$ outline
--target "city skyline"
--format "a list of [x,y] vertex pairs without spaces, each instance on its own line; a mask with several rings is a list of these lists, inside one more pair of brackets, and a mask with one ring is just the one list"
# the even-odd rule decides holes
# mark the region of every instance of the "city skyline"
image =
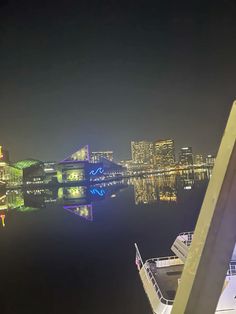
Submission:
[[[211,151],[202,152],[196,151],[194,147],[192,145],[190,146],[184,146],[176,145],[176,142],[172,139],[164,139],[156,141],[150,142],[152,141],[144,140],[130,141],[129,146],[129,151],[127,154],[129,157],[126,159],[117,158],[118,155],[119,157],[119,152],[113,151],[115,150],[108,149],[91,150],[91,146],[88,144],[84,145],[85,148],[87,145],[90,157],[90,159],[94,162],[98,162],[99,160],[94,158],[94,155],[100,155],[105,158],[112,161],[113,159],[117,161],[131,160],[135,161],[135,158],[132,158],[132,143],[146,143],[153,144],[153,146],[155,142],[162,141],[169,141],[169,140],[173,141],[174,145],[174,157],[176,162],[179,161],[182,149],[189,148],[191,148],[192,152],[193,158],[196,157],[201,156],[206,158],[208,156],[217,156],[217,151],[216,153],[212,153]],[[0,145],[0,160],[1,159],[6,156],[7,160],[11,162],[14,162],[22,160],[34,160],[49,161],[58,160],[56,161],[63,160],[58,158],[54,159],[50,158],[49,159],[41,158],[43,159],[38,159],[34,156],[25,156],[21,159],[17,159],[12,155],[10,151],[4,144]],[[83,146],[80,146],[76,148],[75,152],[83,148]],[[64,153],[64,158],[67,154],[69,153]],[[1,152],[4,152],[4,155],[1,155],[2,153]],[[73,154],[72,150],[69,152]],[[179,147],[178,149],[175,147]]]
[[109,148],[120,153],[119,159],[128,159],[129,141],[144,137],[154,141],[156,136],[172,138],[182,146],[191,145],[199,152],[209,150],[214,154],[217,150],[232,101],[235,97],[235,87],[236,53],[234,13],[235,1],[214,1],[214,5],[205,1],[181,2],[177,6],[175,0],[168,3],[156,1],[137,1],[133,2],[113,1],[108,4],[102,1],[93,6],[87,2],[70,1],[69,5],[65,1],[34,2],[27,0],[22,4],[15,0],[5,2],[0,9],[0,26],[1,34],[0,67],[1,140],[18,160],[30,155],[38,159],[63,159],[64,152],[76,150],[78,143],[82,146],[90,142],[95,150]]

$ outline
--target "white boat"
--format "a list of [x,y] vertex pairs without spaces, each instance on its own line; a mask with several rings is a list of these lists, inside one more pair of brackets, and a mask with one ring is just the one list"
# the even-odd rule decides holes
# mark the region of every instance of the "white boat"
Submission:
[[[153,311],[156,314],[170,314],[172,309],[179,282],[180,282],[184,264],[188,254],[189,249],[193,236],[193,231],[179,234],[172,245],[171,249],[175,255],[166,257],[154,258],[149,259],[143,262],[137,245],[135,243],[136,251],[136,263],[141,280]],[[218,302],[217,308],[215,313],[222,314],[220,313],[229,314],[236,314],[236,247],[229,265],[221,295]]]

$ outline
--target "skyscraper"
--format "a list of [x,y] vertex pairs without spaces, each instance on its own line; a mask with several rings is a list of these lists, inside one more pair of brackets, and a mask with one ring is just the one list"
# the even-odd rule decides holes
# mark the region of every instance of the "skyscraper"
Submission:
[[202,154],[196,154],[194,157],[194,164],[196,165],[200,165],[204,164],[204,159]]
[[189,166],[193,165],[193,158],[192,147],[184,147],[182,148],[181,148],[179,156],[179,164],[182,165]]
[[212,167],[214,166],[215,160],[216,158],[212,155],[207,155],[206,160],[206,165]]
[[142,164],[146,163],[147,164],[151,164],[153,161],[153,144],[152,142],[144,141],[132,141],[131,144],[132,161],[135,163],[138,163]]
[[175,162],[175,156],[174,141],[171,139],[166,139],[164,140],[159,140],[155,142],[154,143],[154,158],[155,164],[158,169],[164,169],[173,166]]

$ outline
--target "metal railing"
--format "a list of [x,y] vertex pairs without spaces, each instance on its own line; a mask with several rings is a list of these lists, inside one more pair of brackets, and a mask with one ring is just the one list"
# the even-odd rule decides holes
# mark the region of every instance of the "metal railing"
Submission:
[[158,285],[154,276],[151,270],[146,264],[145,262],[144,267],[145,271],[147,275],[148,276],[149,276],[151,282],[155,290],[158,297],[161,302],[167,305],[173,305],[174,300],[169,300],[164,297],[159,286]]
[[235,276],[236,274],[236,260],[231,260],[229,264],[229,268],[227,272],[227,276]]
[[145,262],[144,267],[146,274],[149,278],[155,290],[157,295],[161,302],[167,305],[173,305],[174,300],[170,300],[165,298],[163,295],[161,290],[155,278],[149,265],[153,262],[155,262],[156,267],[164,267],[174,265],[184,264],[183,263],[178,257],[174,256],[169,256],[167,257],[155,258],[149,259]]
[[168,256],[166,257],[152,258],[147,260],[146,262],[155,262],[156,266],[159,267],[165,267],[175,265],[179,265],[184,263],[176,256]]
[[182,242],[188,246],[190,246],[192,241],[194,232],[193,231],[191,232],[184,232],[179,234],[177,238],[181,240]]
[[[182,232],[184,233],[180,233],[177,238],[181,240],[182,242],[188,246],[190,246],[193,238],[194,232]],[[229,264],[229,268],[227,272],[227,276],[235,276],[236,274],[236,260],[231,260]]]
[[[173,305],[174,301],[175,300],[169,300],[164,297],[160,288],[151,269],[150,265],[154,262],[156,267],[165,267],[175,265],[180,265],[185,264],[176,256],[171,256],[156,258],[152,258],[148,259],[144,264],[141,255],[138,248],[137,244],[135,244],[136,252],[136,263],[139,270],[139,271],[143,268],[146,276],[153,286],[158,297],[161,303],[165,304],[166,305]],[[227,272],[227,276],[235,276],[236,274],[236,260],[232,260],[229,265],[229,268]],[[190,243],[189,245],[190,245],[192,240],[193,232],[187,232],[179,234],[179,237],[182,237],[184,242]],[[187,241],[186,239],[187,236]]]

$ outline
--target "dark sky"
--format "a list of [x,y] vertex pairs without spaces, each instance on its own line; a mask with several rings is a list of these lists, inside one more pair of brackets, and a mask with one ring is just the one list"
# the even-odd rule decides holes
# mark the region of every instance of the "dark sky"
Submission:
[[13,160],[30,157],[46,160],[61,159],[88,142],[93,150],[112,149],[118,158],[129,158],[130,140],[153,139],[172,137],[176,140],[177,149],[181,146],[191,145],[196,153],[216,153],[236,89],[236,24],[235,20],[236,4],[235,0],[209,1],[155,1],[81,0],[71,1],[7,0],[2,2],[0,9],[0,104],[1,108],[0,143],[9,149]]

